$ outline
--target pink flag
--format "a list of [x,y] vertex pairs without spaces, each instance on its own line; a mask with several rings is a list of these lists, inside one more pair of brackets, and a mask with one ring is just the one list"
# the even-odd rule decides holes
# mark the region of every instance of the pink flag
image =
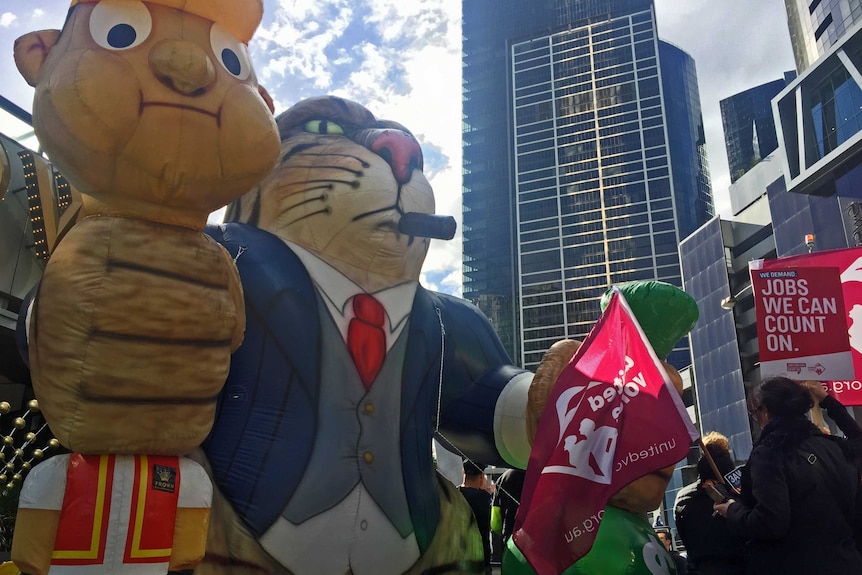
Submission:
[[680,461],[687,455],[690,445],[698,436],[681,399],[621,293],[616,291],[605,311],[554,386],[538,426],[531,454],[513,539],[538,575],[559,574],[588,552],[593,544],[605,505],[611,496],[633,480]]

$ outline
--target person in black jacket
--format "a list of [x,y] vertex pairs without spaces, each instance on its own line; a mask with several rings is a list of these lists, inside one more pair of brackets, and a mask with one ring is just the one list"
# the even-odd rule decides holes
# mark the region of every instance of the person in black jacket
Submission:
[[493,501],[493,507],[499,507],[501,516],[502,528],[502,540],[504,546],[513,533],[515,518],[518,510],[526,471],[518,469],[509,469],[502,474],[496,484],[496,489]]
[[679,552],[674,549],[672,533],[666,528],[655,528],[656,535],[673,561],[677,575],[686,575],[687,571],[687,567],[686,558],[682,556]]
[[462,485],[457,487],[469,504],[475,517],[482,540],[484,553],[484,567],[486,575],[492,575],[491,561],[490,530],[492,494],[488,490],[487,479],[483,472],[484,466],[466,459],[463,464],[464,479]]
[[[713,511],[713,502],[706,490],[719,480],[704,454],[697,463],[698,481],[685,487],[678,493],[674,507],[674,512],[677,531],[685,547],[687,555],[687,573],[701,575],[736,575],[744,571],[744,539],[729,532],[726,521]],[[735,468],[735,464],[730,454],[728,439],[718,432],[710,432],[703,436],[703,442],[721,474],[727,474]]]
[[714,505],[715,510],[727,519],[729,531],[748,539],[747,573],[762,575],[777,574],[790,575],[862,573],[862,556],[856,549],[854,533],[862,520],[862,493],[859,474],[843,439],[825,435],[804,416],[814,403],[808,391],[792,379],[772,376],[764,381],[752,392],[750,410],[762,430],[742,474],[742,493],[740,498]]

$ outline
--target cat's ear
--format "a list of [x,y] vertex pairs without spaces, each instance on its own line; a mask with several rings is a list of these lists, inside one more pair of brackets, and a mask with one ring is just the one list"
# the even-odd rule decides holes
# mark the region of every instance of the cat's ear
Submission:
[[272,99],[270,95],[264,87],[258,84],[258,89],[259,93],[270,110],[274,115],[274,104]]
[[17,68],[28,84],[35,87],[38,80],[39,74],[50,51],[56,44],[60,35],[60,30],[43,30],[29,33],[17,39],[14,44],[14,58]]

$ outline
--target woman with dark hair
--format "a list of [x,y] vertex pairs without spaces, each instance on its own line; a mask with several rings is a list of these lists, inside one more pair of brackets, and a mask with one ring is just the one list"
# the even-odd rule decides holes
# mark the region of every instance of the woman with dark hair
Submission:
[[850,457],[843,439],[825,435],[805,417],[814,403],[807,389],[787,377],[772,377],[763,381],[751,394],[750,412],[762,429],[742,475],[742,496],[714,506],[715,510],[727,519],[729,530],[748,540],[747,571],[752,574],[862,574],[862,557],[856,549],[854,534],[862,523],[862,493],[859,474]]
[[[709,487],[721,482],[722,478],[717,477],[706,455],[702,455],[697,464],[698,480],[680,490],[675,501],[674,512],[677,530],[686,550],[688,567],[683,573],[702,575],[736,575],[744,571],[744,539],[729,532],[726,521],[714,513],[712,500],[706,491]],[[703,435],[702,442],[718,469],[720,474],[724,475],[735,469],[735,463],[729,452],[729,443],[727,437],[715,431]]]

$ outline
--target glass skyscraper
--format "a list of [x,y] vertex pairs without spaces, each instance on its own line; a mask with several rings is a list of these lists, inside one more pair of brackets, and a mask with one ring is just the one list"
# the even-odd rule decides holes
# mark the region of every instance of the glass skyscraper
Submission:
[[862,0],[785,0],[791,41],[798,72],[802,73],[831,47],[856,22],[862,19]]
[[[683,51],[658,39],[652,1],[531,2],[510,0],[464,2],[464,294],[488,313],[518,363],[533,369],[549,345],[564,337],[583,338],[598,318],[600,297],[609,285],[638,279],[660,279],[681,286],[678,246],[682,238],[712,217],[712,205],[694,63]],[[690,363],[686,342],[669,359],[679,367]]]
[[469,0],[462,3],[463,72],[463,293],[465,298],[477,304],[490,319],[511,357],[517,361],[519,356],[517,290],[515,255],[516,238],[514,231],[515,203],[510,85],[511,81],[509,47],[512,40],[562,26],[577,25],[651,7],[652,0]]
[[862,105],[862,28],[858,22],[849,32],[838,38],[813,66],[805,70],[774,99],[773,106],[787,189],[792,192],[826,196],[836,195],[847,198],[862,199]]
[[720,108],[731,181],[735,182],[756,164],[777,149],[778,143],[772,110],[771,101],[787,84],[795,76],[789,72],[784,79],[773,81],[741,92],[720,101]]

